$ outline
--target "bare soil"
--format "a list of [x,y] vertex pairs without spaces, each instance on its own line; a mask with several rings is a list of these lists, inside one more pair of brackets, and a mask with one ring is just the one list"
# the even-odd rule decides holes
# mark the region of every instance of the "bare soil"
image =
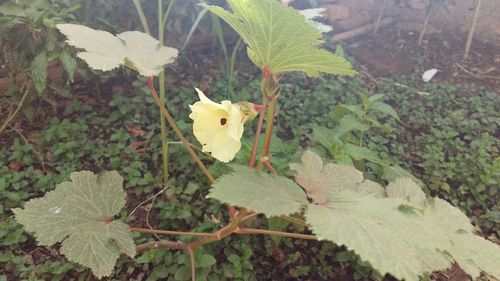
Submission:
[[394,26],[381,30],[376,34],[370,34],[353,39],[344,43],[348,53],[355,58],[357,66],[374,77],[389,77],[399,75],[409,75],[416,74],[420,75],[426,70],[436,67],[439,71],[432,82],[446,82],[455,84],[470,83],[500,93],[500,46],[479,40],[473,41],[472,48],[468,59],[464,61],[463,56],[465,41],[464,35],[453,32],[431,34],[426,36],[421,48],[417,44],[419,33],[412,31],[404,31]]

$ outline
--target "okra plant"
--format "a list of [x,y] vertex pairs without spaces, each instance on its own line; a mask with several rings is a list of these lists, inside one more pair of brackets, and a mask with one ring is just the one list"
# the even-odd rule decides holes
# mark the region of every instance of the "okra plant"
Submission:
[[[77,55],[92,68],[107,71],[119,66],[126,66],[147,77],[148,88],[172,128],[198,166],[213,185],[207,197],[226,203],[230,220],[226,225],[211,233],[201,233],[159,229],[155,230],[130,227],[115,217],[125,205],[126,194],[122,187],[123,179],[116,171],[104,172],[98,175],[85,171],[72,173],[70,181],[61,183],[43,197],[31,200],[21,209],[13,209],[18,222],[36,237],[39,244],[49,246],[61,242],[61,252],[70,260],[90,268],[97,277],[110,276],[121,253],[133,258],[137,253],[150,249],[163,248],[187,251],[191,258],[192,280],[195,280],[194,250],[198,247],[232,235],[247,234],[271,235],[312,240],[327,240],[352,250],[382,275],[389,274],[401,280],[415,281],[431,272],[445,269],[456,263],[474,279],[483,274],[500,278],[500,246],[474,234],[474,227],[464,214],[444,200],[426,196],[414,178],[407,176],[396,178],[384,185],[364,178],[363,173],[351,165],[327,162],[311,151],[304,151],[300,162],[288,165],[294,174],[294,180],[278,175],[273,168],[270,152],[274,119],[278,110],[278,102],[289,94],[280,85],[280,79],[290,72],[297,71],[313,77],[323,73],[337,75],[356,75],[348,60],[318,47],[322,42],[320,33],[297,11],[274,0],[228,0],[230,10],[204,4],[201,5],[223,20],[239,34],[246,45],[249,58],[262,72],[262,101],[233,102],[226,100],[219,103],[212,101],[196,88],[199,100],[190,106],[194,137],[201,143],[203,151],[211,154],[217,161],[230,162],[240,149],[244,125],[259,116],[253,149],[247,166],[230,164],[233,172],[215,179],[190,145],[156,92],[153,77],[161,72],[164,65],[173,61],[177,54],[177,50],[159,45],[157,41],[144,33],[133,31],[114,35],[79,25],[61,24],[56,27],[66,36],[70,45],[83,50]],[[283,232],[248,227],[246,221],[259,215],[280,218],[308,228],[311,234]],[[161,240],[135,245],[131,232],[153,233],[197,237],[191,242]],[[377,97],[365,97],[364,101],[372,108],[377,105]],[[264,126],[264,145],[259,153],[259,140]],[[390,110],[389,115],[398,116]]]

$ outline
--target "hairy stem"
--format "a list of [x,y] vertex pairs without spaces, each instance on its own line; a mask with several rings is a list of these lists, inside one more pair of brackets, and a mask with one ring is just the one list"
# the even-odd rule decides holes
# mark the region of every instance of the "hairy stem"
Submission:
[[248,163],[248,166],[252,168],[255,167],[255,164],[257,153],[260,137],[265,116],[265,113],[261,112],[259,114],[259,118],[254,141],[251,156]]
[[306,222],[300,219],[299,219],[289,216],[288,216],[283,215],[279,217],[281,218],[292,223],[294,223],[301,226],[306,227],[307,227],[307,226]]
[[153,79],[150,75],[147,79],[148,87],[152,95],[156,102],[159,106],[161,111],[179,139],[180,139],[186,149],[210,182],[211,184],[215,183],[215,180],[211,174],[198,156],[194,151],[176,124],[172,117],[169,113],[164,103],[161,103],[160,99],[153,84]]
[[308,240],[318,240],[317,236],[296,233],[292,233],[277,231],[267,230],[263,229],[245,228],[237,228],[234,233],[241,234],[254,234],[267,235],[283,237],[296,238]]
[[270,174],[277,175],[277,173],[275,169],[273,167],[269,160],[270,159],[267,159],[263,161],[264,166],[272,173]]
[[147,250],[153,249],[166,248],[179,250],[183,250],[187,248],[187,244],[184,243],[179,241],[159,240],[157,241],[153,241],[144,243],[136,246],[136,251],[137,255]]
[[247,217],[249,213],[244,209],[242,209],[234,216],[232,221],[227,225],[216,231],[212,237],[205,237],[193,242],[190,243],[186,246],[189,248],[194,249],[199,246],[220,240],[230,235],[235,232],[243,218]]
[[[160,111],[160,123],[161,137],[162,155],[163,177],[163,185],[167,185],[169,176],[168,161],[169,157],[168,152],[168,146],[167,127],[165,118]],[[163,19],[163,0],[158,0],[158,37],[160,46],[164,46],[164,29],[165,23]],[[166,95],[165,82],[165,73],[163,69],[159,74],[159,91],[160,103],[165,104]]]
[[130,230],[134,232],[147,233],[156,234],[169,235],[188,236],[192,236],[211,237],[215,235],[213,233],[197,232],[187,232],[179,231],[163,230],[151,229],[134,227],[130,227]]
[[266,126],[264,140],[264,145],[261,154],[261,160],[263,160],[259,162],[258,169],[262,170],[264,166],[264,161],[269,161],[270,146],[271,144],[274,119],[276,108],[276,99],[273,99],[267,103],[266,122]]

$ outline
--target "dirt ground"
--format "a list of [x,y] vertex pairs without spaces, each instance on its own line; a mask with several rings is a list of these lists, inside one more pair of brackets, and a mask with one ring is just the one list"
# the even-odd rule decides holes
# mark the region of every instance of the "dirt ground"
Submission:
[[431,34],[426,36],[421,48],[417,44],[419,34],[417,32],[404,30],[395,25],[381,30],[376,34],[369,34],[344,42],[348,54],[355,58],[357,66],[361,71],[376,78],[381,77],[389,77],[397,75],[410,75],[414,73],[422,73],[426,70],[436,67],[439,71],[432,82],[447,82],[456,84],[471,83],[500,93],[500,46],[480,40],[474,40],[468,60],[463,60],[463,53],[465,41],[465,35],[451,31]]

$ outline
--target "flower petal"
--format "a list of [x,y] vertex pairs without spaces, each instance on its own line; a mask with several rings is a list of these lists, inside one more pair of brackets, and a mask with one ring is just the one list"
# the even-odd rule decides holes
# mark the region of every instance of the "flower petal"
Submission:
[[201,90],[195,87],[195,89],[198,94],[200,101],[201,102],[206,104],[210,104],[218,107],[222,107],[221,105],[216,103],[212,101],[208,98],[205,95]]
[[222,162],[226,163],[234,159],[235,156],[241,148],[241,143],[239,139],[235,139],[227,136],[227,132],[221,131],[214,139],[212,145],[212,149],[211,153],[213,157]]
[[211,152],[212,143],[216,135],[220,132],[225,129],[220,120],[223,118],[228,119],[229,117],[226,111],[223,110],[208,104],[205,104],[201,102],[196,102],[195,104],[190,106],[192,113],[188,116],[194,120],[193,127],[193,132],[195,136],[198,140],[203,146],[203,152]]
[[241,139],[243,133],[244,127],[243,125],[245,116],[238,105],[233,104],[229,113],[229,121],[228,123],[229,125],[227,129],[227,135],[232,138],[237,140]]
[[240,104],[233,104],[227,100],[223,101],[219,104],[214,102],[207,98],[201,90],[195,88],[201,100],[189,106],[192,112],[189,116],[193,121],[193,132],[198,141],[202,144],[202,152],[210,152],[213,157],[223,162],[230,162],[241,148],[241,144],[240,140],[242,136],[244,128],[244,122],[247,117]]

